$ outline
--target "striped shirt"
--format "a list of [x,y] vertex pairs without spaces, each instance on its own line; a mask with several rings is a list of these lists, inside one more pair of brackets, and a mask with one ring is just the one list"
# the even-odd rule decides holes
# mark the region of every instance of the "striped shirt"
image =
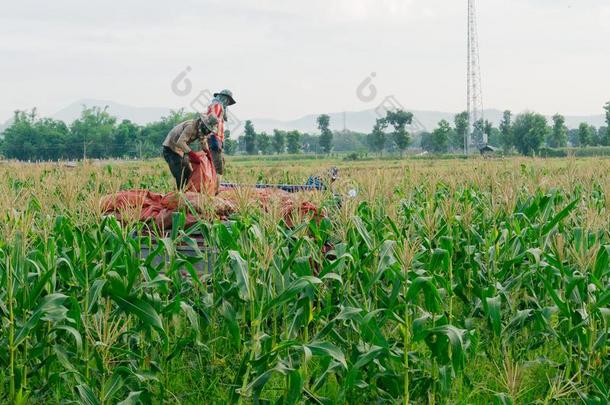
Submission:
[[223,104],[219,101],[214,98],[208,108],[207,113],[208,116],[213,116],[217,119],[218,123],[215,127],[211,129],[212,134],[217,136],[220,141],[221,146],[224,141],[224,113],[225,113]]

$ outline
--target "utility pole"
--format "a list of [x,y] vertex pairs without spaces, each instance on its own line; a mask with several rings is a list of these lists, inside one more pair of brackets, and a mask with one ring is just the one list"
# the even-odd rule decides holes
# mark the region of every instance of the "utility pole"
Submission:
[[[476,16],[475,0],[468,0],[468,19],[467,42],[467,109],[469,121],[469,126],[466,132],[464,142],[464,153],[468,154],[473,140],[472,136],[474,132],[474,124],[478,121],[483,119],[483,108],[480,64],[479,55],[478,34]],[[483,142],[487,143],[486,137],[483,133]]]

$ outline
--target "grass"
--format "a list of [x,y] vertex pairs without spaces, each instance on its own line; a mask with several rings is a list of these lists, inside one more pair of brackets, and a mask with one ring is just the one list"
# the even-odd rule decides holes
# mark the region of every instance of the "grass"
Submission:
[[[609,401],[610,354],[608,340],[610,309],[609,169],[610,159],[395,160],[348,162],[338,159],[292,161],[229,158],[225,179],[242,183],[300,183],[334,165],[340,168],[341,178],[332,188],[343,197],[339,206],[329,192],[312,197],[326,207],[328,218],[286,228],[278,215],[266,215],[251,207],[232,218],[229,224],[201,222],[197,227],[219,251],[219,264],[205,280],[184,279],[179,271],[192,265],[188,258],[172,254],[176,240],[188,240],[190,231],[178,230],[161,245],[173,259],[159,267],[138,257],[143,241],[129,236],[136,224],[123,225],[100,214],[99,198],[120,189],[147,188],[160,192],[172,190],[172,179],[162,161],[89,165],[72,168],[51,164],[0,163],[0,345],[0,403],[61,403],[73,401],[90,404],[131,403],[452,403],[605,403]],[[345,197],[350,188],[359,191],[355,198]],[[332,251],[324,255],[323,245],[332,245]]]

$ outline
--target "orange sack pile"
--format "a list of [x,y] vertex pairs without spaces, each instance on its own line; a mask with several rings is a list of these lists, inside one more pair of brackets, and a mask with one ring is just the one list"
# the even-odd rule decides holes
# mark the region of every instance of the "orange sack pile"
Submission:
[[202,163],[195,162],[191,163],[193,171],[187,186],[187,191],[191,191],[203,193],[209,195],[213,195],[216,193],[217,179],[217,174],[213,164],[211,155],[209,150],[204,152],[196,152],[201,159]]
[[210,216],[223,220],[243,208],[259,208],[270,215],[275,214],[286,222],[287,226],[293,226],[294,219],[308,216],[319,219],[323,216],[315,205],[305,199],[303,193],[295,194],[276,189],[258,189],[254,188],[236,189],[220,189],[218,195],[214,195],[216,190],[217,178],[215,170],[208,152],[198,152],[204,164],[193,164],[193,173],[184,193],[173,192],[165,195],[141,189],[135,190],[127,190],[103,197],[100,202],[101,213],[114,215],[123,222],[138,221],[148,223],[155,223],[159,229],[171,229],[173,212],[184,211],[186,215],[186,227],[193,226],[200,218],[212,219]]

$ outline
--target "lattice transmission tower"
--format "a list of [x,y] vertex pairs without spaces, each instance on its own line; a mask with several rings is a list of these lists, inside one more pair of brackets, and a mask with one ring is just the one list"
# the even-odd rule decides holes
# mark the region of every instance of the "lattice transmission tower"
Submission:
[[[479,52],[477,25],[476,16],[475,0],[468,0],[468,42],[467,46],[468,50],[467,55],[467,109],[469,120],[469,127],[465,134],[464,145],[464,150],[465,154],[469,153],[470,147],[474,145],[474,141],[475,123],[480,120],[483,120],[483,106]],[[483,143],[487,143],[486,135],[483,133],[477,135],[482,139]]]

